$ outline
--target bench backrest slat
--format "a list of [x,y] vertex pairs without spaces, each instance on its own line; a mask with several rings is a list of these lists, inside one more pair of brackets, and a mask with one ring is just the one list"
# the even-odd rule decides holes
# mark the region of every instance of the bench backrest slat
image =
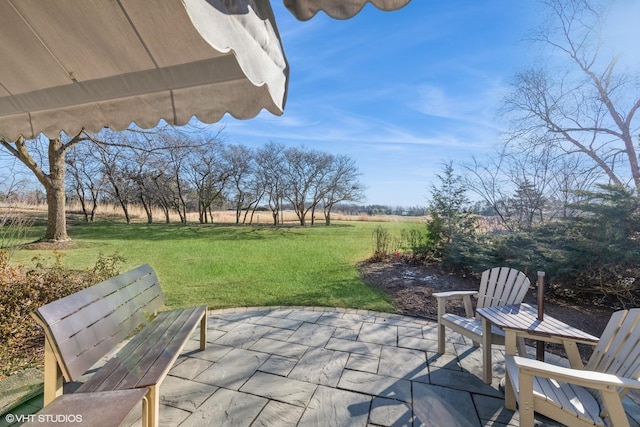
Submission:
[[74,381],[138,327],[146,322],[145,315],[154,313],[165,303],[157,277],[150,265],[143,265],[139,267],[39,308],[34,314],[34,318],[44,327],[47,338],[51,340],[62,371],[67,381]]
[[[134,301],[139,302],[142,307],[148,306],[153,302],[146,299],[137,298],[128,302],[116,311],[109,313],[104,317],[67,339],[58,342],[62,358],[68,362],[80,358],[88,357],[87,351],[97,352],[99,358],[114,348],[114,344],[123,340],[136,328],[140,325],[146,323],[145,314],[152,314],[154,312],[132,311]],[[150,298],[159,298],[157,293],[151,294],[155,289],[149,288],[141,297],[146,295]],[[65,337],[67,334],[57,336]]]
[[121,290],[113,292],[91,302],[90,309],[80,309],[62,319],[58,319],[55,323],[49,323],[52,334],[63,339],[58,342],[61,346],[66,346],[66,339],[75,340],[80,335],[95,324],[108,321],[109,325],[104,327],[106,333],[117,326],[123,319],[135,313],[139,303],[150,299],[148,294],[153,293],[157,295],[153,288],[155,284],[153,276],[148,275],[130,284]]

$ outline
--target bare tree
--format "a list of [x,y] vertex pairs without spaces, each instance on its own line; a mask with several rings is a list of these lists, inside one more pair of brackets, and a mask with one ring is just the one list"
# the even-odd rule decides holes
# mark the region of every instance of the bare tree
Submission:
[[224,159],[222,142],[214,139],[203,143],[202,146],[194,150],[188,165],[187,171],[187,175],[191,184],[195,188],[198,199],[199,223],[207,223],[213,221],[212,210],[212,205],[218,201],[221,205],[224,198],[224,190],[231,173],[229,165]]
[[498,219],[497,227],[513,231],[517,229],[528,229],[536,223],[541,223],[561,215],[568,216],[568,205],[573,201],[572,194],[593,184],[595,175],[594,170],[581,164],[580,158],[568,157],[552,143],[545,144],[541,141],[524,140],[516,146],[512,140],[496,155],[482,162],[475,158],[470,164],[462,165],[468,171],[464,181],[467,188],[483,198]]
[[285,196],[293,206],[295,212],[301,225],[305,227],[307,214],[315,208],[324,195],[319,186],[329,170],[330,162],[330,155],[318,151],[292,147],[284,150],[285,165],[286,169],[284,174],[286,182],[287,191]]
[[138,150],[129,164],[128,175],[134,186],[133,192],[135,193],[135,197],[142,205],[146,215],[148,224],[153,223],[153,212],[155,188],[155,184],[153,179],[157,172],[153,165],[154,161],[154,156],[152,151],[148,150]]
[[353,159],[345,155],[333,156],[333,159],[330,173],[326,178],[326,191],[324,192],[323,203],[325,222],[327,226],[331,225],[331,211],[335,204],[348,201],[353,202],[361,202],[364,198],[364,187],[358,180],[360,173]]
[[585,157],[604,173],[610,182],[619,185],[631,184],[640,198],[640,173],[637,148],[639,127],[636,117],[640,104],[640,80],[636,69],[629,73],[620,65],[621,53],[618,46],[608,46],[604,34],[614,1],[583,0],[544,0],[550,17],[546,22],[533,36],[533,40],[548,48],[547,57],[561,62],[533,67],[516,75],[511,94],[505,99],[505,107],[514,117],[511,140],[516,141],[522,138],[551,142],[566,153]]
[[[42,240],[55,242],[70,240],[67,233],[65,205],[66,201],[65,180],[66,170],[65,157],[68,150],[75,145],[83,141],[91,140],[92,138],[82,130],[72,137],[62,136],[44,141],[44,137],[33,140],[26,140],[22,136],[13,142],[0,138],[0,145],[24,164],[35,176],[45,189],[48,208],[48,218],[46,231]],[[42,143],[47,146],[47,155],[42,159],[34,155],[33,149]],[[48,172],[45,171],[48,166]]]
[[232,200],[235,211],[236,224],[239,224],[242,211],[250,209],[258,200],[253,188],[254,156],[253,150],[243,145],[228,145],[224,151],[224,156],[229,166],[230,175],[229,180],[231,193],[229,198]]
[[190,157],[195,147],[199,145],[197,142],[189,139],[187,137],[176,132],[163,132],[159,137],[162,150],[165,173],[170,180],[170,184],[165,188],[172,193],[172,197],[167,197],[166,200],[170,201],[174,209],[178,214],[182,223],[187,223],[187,204],[188,194],[190,187],[186,175]]
[[[96,152],[100,160],[102,172],[108,185],[108,191],[113,201],[120,205],[127,223],[131,223],[131,218],[129,210],[129,206],[135,194],[135,184],[131,178],[133,174],[129,169],[129,165],[127,163],[131,161],[128,155],[130,154],[129,150],[123,147],[124,142],[117,139],[110,139],[111,144],[100,145],[96,145]],[[113,134],[112,137],[118,138],[121,136]]]
[[285,147],[281,144],[270,142],[256,152],[256,177],[261,183],[267,197],[267,202],[272,215],[274,225],[278,225],[279,221],[279,215],[282,211],[282,207],[286,184],[284,179],[285,163],[284,153]]
[[101,192],[105,183],[105,177],[101,170],[100,162],[96,159],[88,145],[84,144],[79,144],[74,147],[68,153],[65,160],[67,165],[69,178],[68,183],[69,187],[68,191],[75,193],[80,203],[86,222],[93,222],[94,220]]

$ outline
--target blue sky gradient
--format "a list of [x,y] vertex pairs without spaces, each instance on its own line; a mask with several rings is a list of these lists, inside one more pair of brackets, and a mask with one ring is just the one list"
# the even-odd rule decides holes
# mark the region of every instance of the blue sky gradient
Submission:
[[270,141],[348,155],[356,161],[367,189],[367,203],[403,206],[428,205],[431,183],[435,183],[445,161],[457,162],[492,154],[507,124],[497,115],[501,100],[514,73],[535,61],[536,53],[525,39],[531,29],[541,21],[538,1],[488,0],[414,0],[401,10],[388,13],[380,11],[369,4],[354,18],[344,21],[331,19],[321,12],[310,21],[298,22],[277,0],[272,2],[291,72],[288,99],[284,115],[279,117],[264,112],[254,119],[242,121],[226,115],[213,129],[224,126],[226,141],[259,147]]

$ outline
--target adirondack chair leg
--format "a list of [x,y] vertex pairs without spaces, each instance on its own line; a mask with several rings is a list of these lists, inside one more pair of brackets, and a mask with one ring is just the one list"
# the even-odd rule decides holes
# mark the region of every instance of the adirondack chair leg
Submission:
[[606,409],[602,410],[601,416],[606,416],[610,417],[610,425],[618,427],[629,427],[629,422],[627,417],[619,395],[616,390],[613,388],[608,391],[601,390],[601,394],[605,404]]
[[203,351],[206,349],[207,335],[207,316],[206,309],[201,320],[200,329],[200,350]]
[[519,376],[519,389],[520,398],[519,402],[520,424],[521,427],[534,427],[534,406],[533,383],[533,376],[525,373],[521,370]]
[[512,383],[509,377],[509,374],[507,370],[504,383],[505,391],[505,408],[509,410],[515,411],[517,409],[516,404],[516,400],[515,391]]
[[58,363],[53,349],[49,340],[45,338],[45,363],[44,396],[43,404],[45,406],[52,402],[57,397],[63,394],[63,379],[62,372]]

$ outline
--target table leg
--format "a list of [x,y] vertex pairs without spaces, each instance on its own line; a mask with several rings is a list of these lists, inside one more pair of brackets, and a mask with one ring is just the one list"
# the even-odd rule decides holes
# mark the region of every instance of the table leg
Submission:
[[483,379],[486,384],[492,384],[492,359],[491,336],[491,324],[486,318],[482,317],[482,344],[483,366]]

